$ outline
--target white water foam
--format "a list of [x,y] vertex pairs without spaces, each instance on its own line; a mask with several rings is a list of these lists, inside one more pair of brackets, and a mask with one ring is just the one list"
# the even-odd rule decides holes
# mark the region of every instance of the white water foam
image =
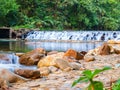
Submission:
[[[28,69],[37,69],[37,67],[35,66],[25,66],[20,64],[19,61],[19,57],[17,56],[12,52],[13,53],[9,52],[6,52],[2,51],[1,53],[0,51],[0,55],[4,55],[5,59],[3,58],[1,59],[0,57],[0,68],[4,68],[10,70],[10,71],[14,71],[14,70],[19,68]],[[6,59],[7,57],[7,61]]]
[[83,41],[88,41],[93,40],[100,41],[102,41],[100,40],[105,41],[113,39],[116,40],[120,40],[120,32],[118,31],[32,31],[32,34],[30,31],[27,35],[26,40],[38,39],[39,40],[77,40],[81,41],[85,40]]

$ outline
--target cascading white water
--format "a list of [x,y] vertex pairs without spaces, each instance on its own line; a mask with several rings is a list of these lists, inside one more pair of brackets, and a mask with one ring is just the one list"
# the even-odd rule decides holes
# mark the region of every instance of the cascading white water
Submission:
[[120,38],[120,32],[118,31],[31,31],[33,32],[29,32],[27,35],[26,40],[38,39],[41,40],[77,40],[81,41],[85,40],[83,41],[88,41],[92,40],[101,41],[101,40],[103,41],[112,40],[110,39],[119,40]]
[[0,63],[3,64],[19,64],[18,59],[18,58],[17,55],[16,57],[14,53],[10,52],[5,52],[1,51],[0,54]]
[[13,52],[5,52],[1,51],[0,54],[0,68],[5,68],[10,70],[13,71],[14,69],[19,67],[18,57],[16,56],[15,55]]
[[26,68],[31,69],[35,69],[38,67],[34,66],[28,66],[30,67],[19,64],[19,60],[18,56],[17,56],[12,52],[7,52],[1,51],[0,54],[0,68],[3,68],[8,69],[12,71],[13,71],[18,68],[21,68],[28,69]]

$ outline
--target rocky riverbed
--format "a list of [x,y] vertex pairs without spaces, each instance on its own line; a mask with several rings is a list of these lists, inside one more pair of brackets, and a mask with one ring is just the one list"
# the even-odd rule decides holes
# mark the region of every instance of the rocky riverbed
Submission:
[[[19,70],[21,69],[15,70],[15,74],[23,77],[29,79],[23,82],[16,82],[7,84],[4,82],[3,82],[1,87],[6,89],[2,89],[4,90],[81,90],[87,86],[89,84],[87,83],[80,83],[75,86],[76,87],[71,87],[73,81],[82,76],[82,71],[89,69],[89,70],[93,70],[103,68],[104,66],[108,66],[112,67],[112,69],[99,74],[95,78],[95,80],[98,80],[103,82],[105,87],[109,89],[110,90],[112,83],[119,79],[120,75],[120,69],[119,71],[120,65],[120,55],[119,44],[117,43],[111,44],[111,42],[108,42],[97,48],[93,50],[88,51],[87,53],[82,51],[79,52],[71,49],[65,52],[56,52],[58,51],[47,52],[43,49],[36,49],[30,52],[24,54],[20,54],[18,55],[20,59],[19,60],[20,63],[26,65],[37,65],[38,69],[29,71],[30,70]],[[117,45],[117,48],[113,46]],[[0,77],[1,79],[3,78],[1,77]]]
[[27,82],[21,83],[15,83],[11,86],[16,90],[82,90],[79,88],[84,88],[88,85],[85,83],[77,84],[75,87],[71,88],[72,83],[75,79],[79,78],[80,75],[81,77],[81,73],[82,71],[87,69],[92,70],[99,68],[103,68],[105,66],[111,66],[112,68],[111,70],[107,71],[104,72],[98,75],[95,79],[99,80],[103,82],[106,88],[110,88],[110,87],[112,83],[113,82],[119,79],[120,75],[120,69],[119,71],[120,65],[120,55],[119,55],[113,54],[115,55],[100,56],[96,56],[96,60],[95,61],[87,62],[86,62],[82,60],[80,62],[82,65],[80,69],[81,70],[75,70],[67,71],[69,72],[59,70],[55,72],[50,74],[47,76],[42,77],[38,79],[32,80]]

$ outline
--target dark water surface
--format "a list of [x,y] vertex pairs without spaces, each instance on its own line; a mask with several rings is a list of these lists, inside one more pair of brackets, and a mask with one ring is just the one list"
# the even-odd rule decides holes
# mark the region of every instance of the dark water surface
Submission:
[[40,42],[33,40],[29,42],[27,42],[23,40],[14,40],[4,39],[0,39],[0,51],[6,51],[21,52],[27,52],[36,48],[43,48],[47,51],[55,50],[60,51],[65,51],[69,49],[69,48],[79,51],[87,51],[91,49],[93,49],[101,45],[103,42],[97,42],[99,41],[95,42],[91,41],[87,42],[50,42],[46,41],[48,42],[38,41]]

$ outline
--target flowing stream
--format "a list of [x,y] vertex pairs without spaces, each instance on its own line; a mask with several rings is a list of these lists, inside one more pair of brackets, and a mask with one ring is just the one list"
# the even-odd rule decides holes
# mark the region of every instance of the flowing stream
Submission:
[[[15,55],[16,52],[27,52],[32,50],[36,48],[43,48],[47,51],[65,51],[69,49],[69,48],[79,51],[87,51],[96,47],[100,46],[103,42],[74,42],[76,43],[70,42],[46,42],[34,41],[36,40],[29,42],[28,42],[21,40],[4,40],[6,39],[0,41],[0,59],[1,58],[5,59],[3,60],[1,59],[0,61],[0,68],[6,68],[12,71],[14,71],[14,69],[21,68],[37,69],[36,68],[35,66],[30,66],[32,67],[28,66],[20,65],[18,59],[20,59],[16,56]],[[2,55],[3,55],[2,57],[1,54]],[[5,57],[3,57],[3,56],[5,56]]]
[[13,71],[18,68],[31,69],[35,69],[38,67],[34,66],[26,66],[19,64],[19,60],[18,56],[15,55],[14,52],[10,52],[0,51],[0,68],[5,68],[10,70]]
[[[14,40],[4,39],[0,39],[0,68],[6,68],[11,70],[12,71],[17,68],[29,68],[36,69],[36,67],[34,66],[29,67],[22,65],[19,64],[18,57],[16,56],[15,55],[16,52],[27,52],[32,50],[36,48],[43,48],[47,51],[66,51],[71,48],[77,51],[87,51],[91,49],[93,49],[103,44],[103,42],[111,39],[118,40],[120,39],[120,32],[118,31],[104,31],[106,32],[100,31],[66,31],[30,31],[26,36],[25,40]],[[2,60],[3,59],[5,60]]]

